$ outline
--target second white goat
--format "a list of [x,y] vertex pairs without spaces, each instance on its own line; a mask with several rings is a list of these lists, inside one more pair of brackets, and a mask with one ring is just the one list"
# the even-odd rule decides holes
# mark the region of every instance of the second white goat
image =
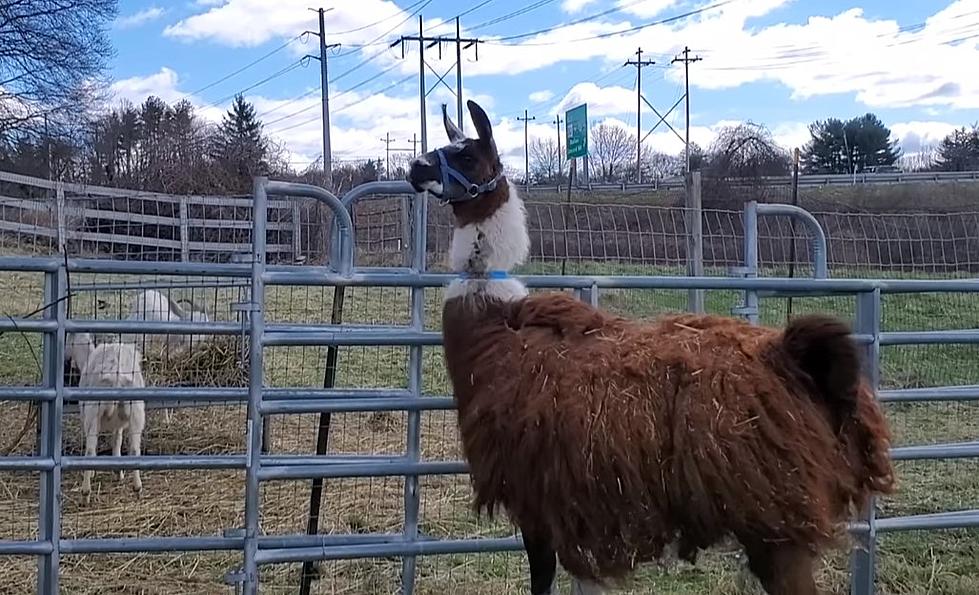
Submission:
[[[142,371],[142,355],[135,345],[127,343],[104,343],[96,346],[88,332],[68,336],[65,354],[79,371],[79,388],[141,388],[146,386]],[[124,429],[128,432],[129,452],[130,456],[140,456],[142,435],[145,425],[145,403],[140,400],[119,400],[115,401],[81,401],[80,406],[86,456],[96,456],[98,436],[102,429],[113,434],[113,456],[120,457]],[[93,470],[84,470],[81,490],[88,502],[90,498]],[[139,494],[143,490],[139,469],[132,470],[134,490]],[[124,473],[119,470],[119,480],[123,479]]]

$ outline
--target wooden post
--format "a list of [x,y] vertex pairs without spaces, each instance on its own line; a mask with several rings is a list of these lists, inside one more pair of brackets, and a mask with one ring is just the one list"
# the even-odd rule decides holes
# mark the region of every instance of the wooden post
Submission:
[[[687,275],[699,277],[704,275],[703,256],[703,232],[701,171],[687,173],[686,209],[685,209],[687,233],[686,238],[687,266]],[[688,293],[688,310],[695,313],[703,313],[705,309],[703,289],[690,289]]]
[[301,213],[301,199],[293,199],[292,206],[292,235],[293,257],[294,262],[299,262],[302,256],[302,236]]
[[67,242],[66,202],[63,182],[59,180],[56,184],[55,214],[56,218],[56,239],[59,253],[63,254],[66,252]]
[[189,226],[188,205],[186,197],[181,196],[179,204],[180,234],[181,258],[182,262],[190,262],[189,235]]

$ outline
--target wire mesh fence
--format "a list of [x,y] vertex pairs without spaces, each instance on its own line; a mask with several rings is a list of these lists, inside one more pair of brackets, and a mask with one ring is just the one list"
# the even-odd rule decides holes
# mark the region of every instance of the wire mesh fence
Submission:
[[[71,256],[154,261],[245,262],[251,251],[251,211],[244,197],[166,197],[109,189],[36,186],[0,177],[0,244],[7,254],[56,254],[62,244]],[[686,214],[675,193],[658,205],[530,200],[527,205],[532,244],[528,273],[681,275],[686,271]],[[244,474],[238,471],[146,471],[142,499],[107,472],[95,473],[93,503],[85,504],[77,491],[81,472],[65,474],[64,537],[213,535],[242,526]],[[979,260],[979,213],[886,214],[822,211],[814,213],[827,232],[832,277],[946,277],[973,275]],[[119,320],[129,316],[135,295],[152,288],[174,301],[185,299],[205,310],[211,320],[245,323],[239,304],[248,300],[248,286],[206,277],[92,274],[72,274],[71,317]],[[63,564],[65,587],[83,593],[92,585],[145,587],[148,592],[211,593],[241,557],[236,552],[161,556],[72,555]],[[169,424],[160,410],[149,410],[143,454],[243,454],[246,448],[244,404],[177,407]],[[404,524],[404,477],[332,479],[325,482],[320,533],[398,533]],[[247,361],[243,337],[205,337],[176,360],[147,358],[147,385],[246,387]],[[441,556],[419,560],[418,592],[432,593],[465,584],[472,593],[520,592],[526,582],[522,556],[515,554]],[[407,199],[392,195],[358,203],[354,211],[357,264],[363,266],[406,266],[413,220]],[[910,513],[976,506],[975,465],[965,460],[939,463],[902,463],[900,470],[912,485],[884,507],[888,513]],[[333,217],[316,202],[300,199],[271,201],[268,243],[276,262],[326,263]],[[905,388],[949,384],[977,384],[974,347],[933,346],[886,348],[882,357],[884,386]],[[469,507],[470,488],[466,476],[435,476],[421,479],[420,530],[435,537],[512,536],[509,525],[474,518]],[[969,294],[889,296],[884,303],[884,330],[922,330],[979,327],[979,306]],[[329,454],[403,455],[408,415],[400,412],[333,414],[331,421]],[[892,406],[890,414],[901,445],[979,439],[976,409],[966,403]],[[340,353],[336,387],[406,388],[408,380],[407,347],[344,347]],[[395,591],[400,580],[400,559],[324,562],[313,593],[383,593]],[[759,219],[760,274],[776,276],[813,274],[809,244],[787,219]],[[745,259],[742,212],[731,206],[703,210],[704,268],[708,275],[727,275]],[[285,481],[262,484],[262,530],[268,535],[304,533],[309,509],[309,481]],[[319,323],[329,320],[336,293],[333,287],[278,286],[267,288],[266,313],[268,322]],[[326,347],[275,347],[265,350],[268,387],[322,387],[326,370]],[[389,287],[346,288],[343,321],[350,324],[405,324],[410,318],[409,290]],[[0,507],[0,538],[36,537],[37,474],[4,473],[0,485],[8,497]],[[605,290],[598,303],[618,314],[643,317],[686,309],[686,292],[665,290]],[[41,348],[40,334],[0,334],[0,384],[37,385],[41,375],[30,353]],[[269,424],[269,454],[312,454],[315,450],[319,415],[274,415]],[[435,411],[421,415],[423,460],[461,459],[453,411]],[[0,314],[23,317],[44,304],[40,275],[4,272],[0,278]],[[36,446],[27,403],[1,402],[0,454],[31,454]],[[432,200],[429,207],[427,259],[431,270],[444,271],[451,231],[449,211]],[[0,582],[30,592],[36,570],[34,559],[0,557]],[[439,348],[424,348],[423,393],[443,396],[450,392]],[[852,297],[796,297],[791,312],[826,311],[853,318]],[[295,592],[299,566],[272,566],[263,573],[263,592]],[[726,315],[741,302],[740,291],[708,291],[706,311]],[[763,299],[760,319],[765,324],[782,325],[790,307],[787,299]],[[70,408],[64,424],[66,453],[82,453],[78,415]],[[721,572],[738,566],[734,558],[723,552],[704,569],[711,586],[722,589]],[[440,329],[440,291],[425,291],[426,329]],[[678,585],[643,576],[661,592],[684,592]],[[895,552],[911,546],[897,541]],[[915,572],[885,567],[885,572]]]

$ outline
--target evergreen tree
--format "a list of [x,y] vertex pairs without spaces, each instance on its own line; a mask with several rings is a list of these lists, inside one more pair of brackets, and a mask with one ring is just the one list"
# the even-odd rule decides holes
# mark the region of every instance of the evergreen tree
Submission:
[[802,166],[805,173],[844,174],[865,171],[869,166],[890,165],[894,164],[900,156],[896,141],[891,139],[891,132],[875,114],[868,113],[844,122],[835,118],[813,122],[809,127],[811,138],[804,148],[802,156]]
[[235,98],[230,109],[225,115],[220,125],[216,136],[213,156],[216,163],[229,178],[229,185],[232,189],[243,191],[250,189],[252,177],[258,175],[265,175],[269,172],[267,160],[269,144],[263,133],[263,127],[252,104],[248,102],[239,94]]
[[974,123],[970,131],[964,127],[955,130],[944,138],[941,142],[938,149],[938,156],[935,163],[935,168],[941,171],[970,171],[979,170],[979,125]]

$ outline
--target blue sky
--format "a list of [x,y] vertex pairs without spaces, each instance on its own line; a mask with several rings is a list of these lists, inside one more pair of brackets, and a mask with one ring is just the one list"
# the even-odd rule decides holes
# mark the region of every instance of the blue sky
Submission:
[[[636,68],[621,66],[639,47],[658,64],[642,69],[643,95],[662,113],[683,95],[683,69],[670,61],[686,45],[702,60],[691,65],[691,138],[706,147],[720,126],[746,120],[764,123],[787,148],[804,144],[808,122],[828,117],[848,118],[873,110],[891,127],[907,154],[938,142],[952,128],[979,121],[979,0],[603,0],[356,0],[324,0],[328,42],[343,44],[330,55],[333,149],[335,160],[382,156],[387,132],[397,148],[411,147],[412,134],[419,134],[418,65],[417,43],[407,46],[404,60],[400,49],[387,46],[401,34],[418,35],[418,15],[423,16],[426,35],[454,35],[454,16],[462,13],[463,36],[481,38],[478,58],[472,48],[463,55],[464,99],[476,99],[491,114],[499,147],[508,162],[523,165],[523,109],[537,118],[530,124],[530,137],[555,138],[554,115],[587,101],[591,123],[607,120],[635,129]],[[151,93],[169,101],[188,98],[204,117],[218,119],[238,90],[255,103],[270,134],[286,148],[293,165],[299,168],[321,156],[318,61],[301,62],[303,55],[318,52],[316,37],[300,35],[316,28],[315,2],[304,0],[179,0],[172,2],[120,0],[120,13],[110,32],[118,55],[113,63],[116,97],[138,102]],[[439,85],[428,95],[429,145],[436,146],[445,140],[438,115],[442,101],[454,105],[454,94]],[[677,153],[682,147],[678,138],[662,125],[646,141],[652,149]],[[436,47],[425,51],[430,65],[442,73],[454,64],[454,46],[445,45],[441,61]],[[682,103],[668,119],[682,133]],[[644,133],[658,119],[647,107],[643,110]],[[506,38],[544,29],[549,31],[515,39]],[[693,12],[697,13],[662,24],[657,22]],[[436,79],[428,70],[429,87]],[[454,75],[445,79],[454,88]]]

